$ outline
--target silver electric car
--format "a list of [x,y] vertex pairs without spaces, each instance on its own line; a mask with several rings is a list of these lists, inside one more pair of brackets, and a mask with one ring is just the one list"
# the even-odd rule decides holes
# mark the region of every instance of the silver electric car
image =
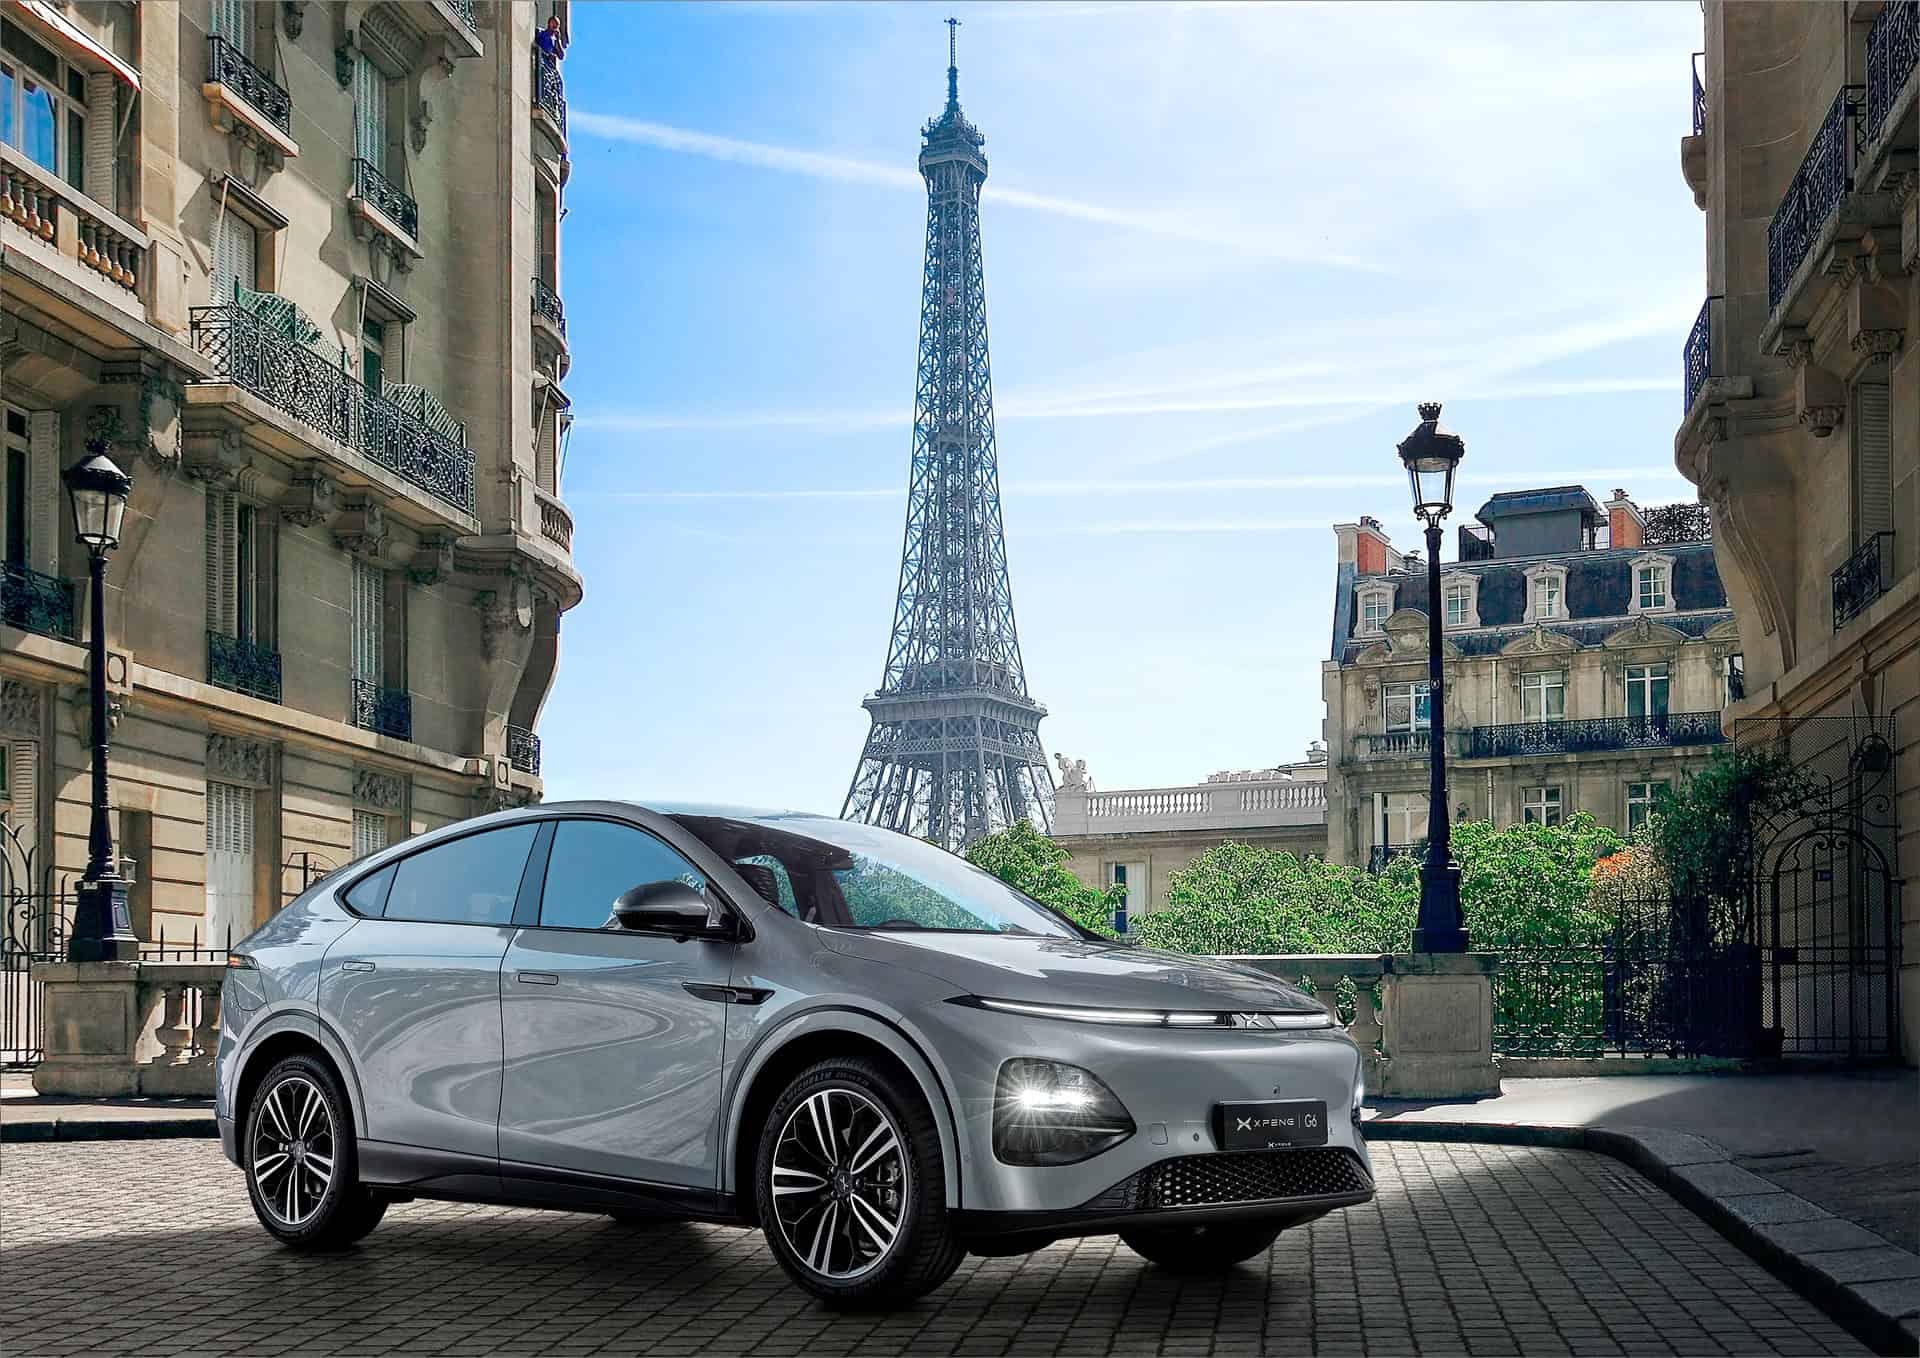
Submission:
[[965,1255],[1027,1252],[1061,1237],[1115,1232],[1143,1257],[1170,1270],[1219,1271],[1265,1251],[1281,1230],[1373,1196],[1373,1177],[1358,1123],[1363,1084],[1358,1050],[1312,998],[1255,970],[1113,943],[1091,934],[947,852],[893,832],[809,814],[587,802],[546,805],[466,821],[372,854],[311,888],[234,950],[223,991],[217,1085],[219,1132],[267,1231],[295,1248],[341,1248],[369,1233],[392,1202],[431,1197],[597,1212],[635,1224],[667,1216],[757,1226],[799,1286],[839,1304],[896,1304],[939,1285]]

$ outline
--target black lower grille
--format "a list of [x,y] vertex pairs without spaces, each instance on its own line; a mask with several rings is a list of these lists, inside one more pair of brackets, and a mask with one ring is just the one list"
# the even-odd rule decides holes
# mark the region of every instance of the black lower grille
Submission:
[[1093,1209],[1136,1211],[1350,1195],[1373,1191],[1372,1180],[1353,1151],[1336,1147],[1311,1147],[1280,1151],[1208,1154],[1175,1158],[1150,1166],[1109,1189],[1086,1206]]

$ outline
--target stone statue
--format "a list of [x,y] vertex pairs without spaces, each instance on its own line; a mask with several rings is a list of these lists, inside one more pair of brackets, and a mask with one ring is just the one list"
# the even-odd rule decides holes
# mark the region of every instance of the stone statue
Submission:
[[1093,792],[1093,785],[1087,771],[1086,760],[1069,761],[1063,753],[1056,752],[1055,757],[1060,776],[1060,790],[1084,793]]

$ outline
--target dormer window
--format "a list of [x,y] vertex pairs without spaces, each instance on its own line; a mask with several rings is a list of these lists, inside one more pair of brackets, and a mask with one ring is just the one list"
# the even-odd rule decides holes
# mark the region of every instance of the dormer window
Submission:
[[1526,572],[1527,586],[1525,622],[1531,623],[1564,619],[1567,615],[1566,601],[1566,567],[1559,565],[1542,564],[1529,568]]
[[1672,611],[1674,607],[1672,592],[1672,559],[1664,556],[1649,556],[1635,559],[1632,566],[1632,577],[1629,613],[1655,613]]
[[1365,635],[1377,635],[1383,631],[1385,623],[1393,608],[1393,593],[1390,587],[1378,586],[1359,592],[1359,633]]
[[1477,609],[1477,593],[1478,577],[1471,575],[1443,576],[1442,585],[1442,616],[1444,626],[1449,629],[1475,628],[1480,625]]

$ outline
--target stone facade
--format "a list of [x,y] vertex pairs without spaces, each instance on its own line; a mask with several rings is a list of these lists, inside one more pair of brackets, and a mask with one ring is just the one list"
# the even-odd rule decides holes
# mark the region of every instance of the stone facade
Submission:
[[[1676,463],[1715,511],[1715,549],[1745,644],[1747,691],[1729,719],[1830,716],[1893,719],[1897,878],[1907,878],[1920,852],[1920,470],[1920,151],[1920,79],[1913,33],[1920,20],[1913,1],[1751,4],[1706,0],[1704,91],[1693,134],[1682,141],[1682,172],[1705,217],[1706,300],[1689,349],[1687,408],[1675,439]],[[1920,895],[1908,880],[1902,890],[1900,1012],[1907,1060],[1920,1051]]]
[[116,843],[130,868],[136,933],[174,945],[244,934],[310,879],[382,842],[540,795],[535,724],[554,675],[560,615],[582,596],[558,481],[568,359],[558,277],[560,202],[569,168],[559,64],[535,55],[534,35],[565,0],[254,4],[221,0],[9,6],[9,62],[46,68],[75,136],[0,148],[0,398],[4,399],[6,606],[0,624],[0,695],[9,868],[76,877],[86,860],[85,553],[74,542],[59,473],[90,449],[104,449],[133,479],[132,498],[106,589]]
[[[1719,741],[1730,670],[1738,683],[1740,633],[1721,587],[1701,516],[1690,507],[1643,511],[1620,490],[1602,507],[1578,486],[1495,495],[1479,512],[1480,526],[1460,529],[1461,559],[1444,563],[1441,577],[1450,807],[1454,820],[1489,819],[1502,826],[1530,818],[1554,821],[1581,810],[1624,832],[1644,816],[1654,785],[1675,782]],[[1426,837],[1428,620],[1426,562],[1397,552],[1376,519],[1336,525],[1338,548],[1332,652],[1322,671],[1328,748],[1327,851],[1331,861],[1363,866],[1415,848]]]

